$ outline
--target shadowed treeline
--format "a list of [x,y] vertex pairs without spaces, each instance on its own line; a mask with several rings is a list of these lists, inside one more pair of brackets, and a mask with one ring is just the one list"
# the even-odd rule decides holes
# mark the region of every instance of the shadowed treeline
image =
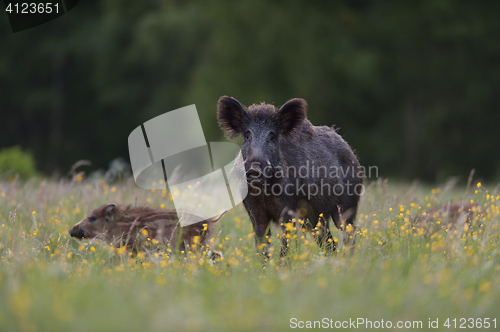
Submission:
[[309,120],[316,125],[335,125],[359,155],[361,164],[378,166],[381,176],[416,177],[433,182],[455,174],[465,180],[472,167],[481,176],[491,179],[500,178],[500,156],[496,150],[500,137],[499,125],[500,83],[500,3],[495,1],[393,1],[387,2],[364,0],[336,1],[172,1],[126,2],[102,0],[81,3],[73,10],[55,21],[15,34],[11,33],[6,14],[0,20],[0,147],[19,145],[32,151],[39,169],[48,174],[65,174],[76,160],[91,159],[94,168],[103,167],[119,155],[128,159],[127,138],[129,133],[143,122],[163,113],[190,104],[196,104],[208,142],[222,140],[222,133],[216,123],[216,102],[221,95],[231,95],[247,105],[263,101],[279,106],[290,98],[301,97],[309,102]]

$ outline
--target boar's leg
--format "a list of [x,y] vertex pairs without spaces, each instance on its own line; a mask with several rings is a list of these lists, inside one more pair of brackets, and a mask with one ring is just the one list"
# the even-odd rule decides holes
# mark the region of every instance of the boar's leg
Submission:
[[337,249],[331,232],[329,226],[329,216],[325,216],[325,218],[321,220],[321,225],[317,224],[315,228],[314,227],[315,233],[315,239],[319,247],[323,249],[327,252],[333,252]]
[[282,258],[284,257],[288,254],[289,248],[288,242],[286,238],[286,229],[283,225],[282,227],[282,231],[281,242],[280,254],[280,258]]
[[249,213],[251,219],[255,234],[255,240],[256,246],[258,253],[264,256],[263,258],[270,258],[270,244],[266,237],[270,238],[271,234],[270,223],[271,219],[264,210],[258,211],[253,210],[252,213]]
[[280,258],[283,258],[288,254],[289,250],[289,244],[286,237],[287,233],[286,226],[287,223],[292,223],[292,219],[285,218],[281,218],[280,221],[282,233],[281,239]]
[[254,227],[256,237],[255,238],[256,247],[258,252],[266,258],[267,258],[271,257],[270,250],[271,245],[267,239],[271,237],[270,220],[269,222],[268,220],[267,225],[264,223],[255,224]]
[[351,248],[351,254],[354,250],[354,246],[356,237],[356,233],[357,229],[353,224],[356,214],[356,208],[353,207],[349,208],[342,212],[342,211],[339,205],[336,212],[337,213],[333,213],[333,218],[334,222],[338,229],[342,231],[343,242],[344,246]]
[[351,253],[354,253],[354,250],[356,241],[357,227],[351,224],[348,224],[352,227],[349,230],[347,226],[346,228],[343,232],[343,242],[345,246],[350,248]]
[[286,206],[287,207],[283,208],[278,222],[281,226],[282,234],[281,239],[280,258],[283,262],[283,258],[288,254],[289,250],[289,242],[286,237],[287,233],[287,224],[291,224],[298,229],[302,228],[297,221],[299,217],[295,211],[290,209]]

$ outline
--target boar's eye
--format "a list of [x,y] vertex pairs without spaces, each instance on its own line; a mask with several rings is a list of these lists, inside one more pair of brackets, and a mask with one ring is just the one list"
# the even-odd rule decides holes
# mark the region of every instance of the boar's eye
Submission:
[[251,131],[246,131],[244,135],[245,137],[245,141],[251,140],[250,139],[251,135],[250,132]]
[[270,133],[269,131],[268,137],[268,141],[273,141],[275,138],[275,133],[271,131]]
[[89,216],[88,219],[88,221],[92,223],[93,222],[95,222],[97,218],[94,216]]

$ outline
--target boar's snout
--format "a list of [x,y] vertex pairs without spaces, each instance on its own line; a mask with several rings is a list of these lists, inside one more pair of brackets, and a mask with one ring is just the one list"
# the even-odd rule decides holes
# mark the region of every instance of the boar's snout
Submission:
[[75,227],[69,230],[68,231],[71,237],[73,237],[81,239],[85,237],[85,230],[79,228],[79,227]]
[[263,181],[263,174],[260,167],[258,166],[257,166],[249,169],[246,173],[247,182],[250,183],[256,181],[254,182],[259,182],[259,183]]

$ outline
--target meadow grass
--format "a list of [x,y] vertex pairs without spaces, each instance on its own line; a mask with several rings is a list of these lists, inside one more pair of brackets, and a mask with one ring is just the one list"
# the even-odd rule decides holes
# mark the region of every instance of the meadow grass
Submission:
[[[96,240],[74,240],[66,231],[91,210],[107,202],[142,204],[166,208],[173,207],[167,191],[139,189],[131,180],[121,184],[108,184],[104,181],[86,182],[79,178],[72,181],[31,180],[24,183],[0,182],[0,331],[250,331],[259,330],[274,331],[289,330],[293,318],[303,323],[328,320],[329,324],[363,318],[373,322],[390,321],[394,328],[398,321],[422,321],[422,330],[428,330],[429,319],[439,319],[439,330],[455,330],[452,320],[450,328],[444,326],[446,319],[463,318],[497,319],[497,330],[500,324],[500,199],[498,189],[474,184],[469,190],[448,185],[432,188],[415,185],[400,185],[379,181],[369,184],[361,201],[357,219],[358,233],[353,255],[338,241],[339,253],[325,256],[310,234],[303,234],[289,224],[290,251],[286,264],[279,261],[280,231],[272,229],[273,256],[264,265],[256,253],[252,229],[248,216],[241,205],[227,213],[217,225],[213,247],[223,252],[223,260],[214,262],[201,252],[173,255],[166,250],[143,252],[137,256]],[[411,223],[414,217],[429,208],[452,200],[456,202],[472,200],[481,207],[482,214],[476,213],[470,224],[449,224],[448,220],[435,219],[437,231],[432,234]],[[336,241],[342,235],[334,230]],[[360,324],[359,329],[372,330]]]

